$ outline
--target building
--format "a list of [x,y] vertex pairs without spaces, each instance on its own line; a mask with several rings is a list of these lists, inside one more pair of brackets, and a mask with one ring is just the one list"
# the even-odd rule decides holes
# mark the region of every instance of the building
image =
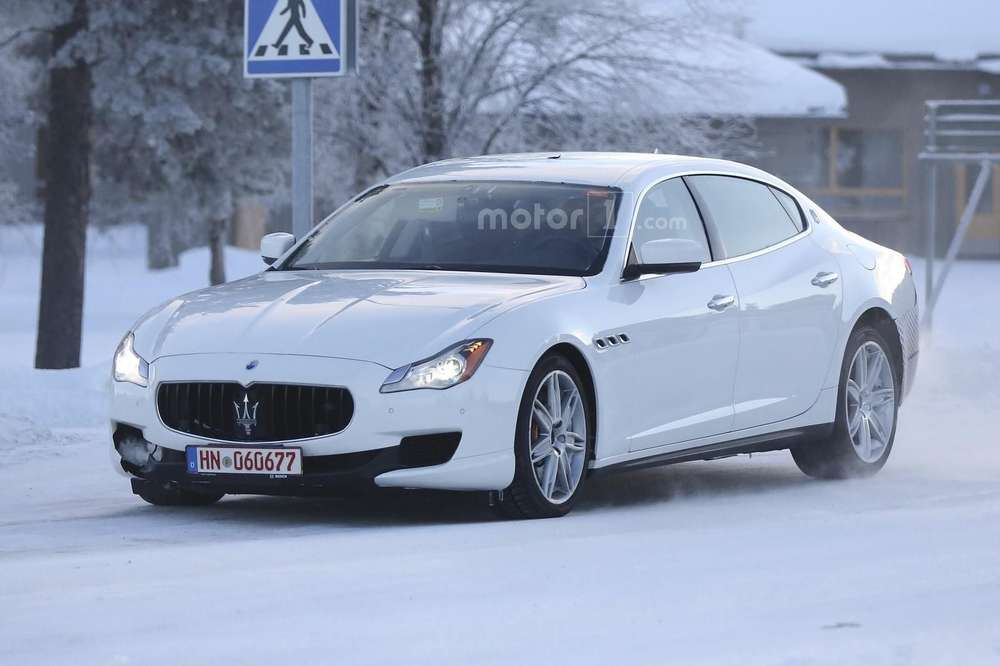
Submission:
[[[928,168],[918,159],[926,144],[926,101],[939,99],[1000,100],[1000,3],[977,0],[953,0],[947,4],[921,0],[842,0],[836,3],[805,3],[788,0],[756,0],[745,7],[750,17],[743,37],[842,85],[848,101],[841,117],[799,118],[758,117],[757,127],[762,150],[758,164],[801,188],[848,227],[876,241],[912,253],[923,254],[928,201]],[[938,168],[939,253],[948,245],[980,167],[975,163],[947,163]],[[963,256],[1000,257],[1000,168],[994,168],[994,176],[982,199],[962,250]],[[982,148],[997,151],[1000,125],[982,125]]]

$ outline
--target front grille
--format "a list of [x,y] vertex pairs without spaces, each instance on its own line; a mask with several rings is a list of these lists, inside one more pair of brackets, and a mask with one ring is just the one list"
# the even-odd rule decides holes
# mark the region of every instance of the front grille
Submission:
[[245,388],[237,383],[207,382],[163,383],[158,388],[157,401],[160,419],[169,429],[220,441],[245,442],[271,442],[295,440],[334,434],[345,429],[353,416],[354,404],[350,393],[346,388],[272,384],[255,384]]

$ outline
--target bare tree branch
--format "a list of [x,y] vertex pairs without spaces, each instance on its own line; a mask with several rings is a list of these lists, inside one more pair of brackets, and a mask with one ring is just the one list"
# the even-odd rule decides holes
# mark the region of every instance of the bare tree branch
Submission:
[[53,31],[51,28],[29,27],[15,31],[15,32],[0,40],[0,49],[2,49],[13,44],[24,36],[35,34],[47,34],[51,35]]

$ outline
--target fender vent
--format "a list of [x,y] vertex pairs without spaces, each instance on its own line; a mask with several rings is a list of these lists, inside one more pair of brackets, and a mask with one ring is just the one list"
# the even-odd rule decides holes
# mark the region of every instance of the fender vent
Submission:
[[602,337],[598,337],[594,338],[594,345],[598,351],[605,351],[618,346],[630,343],[631,339],[629,335],[625,333],[619,333],[617,334],[613,334]]

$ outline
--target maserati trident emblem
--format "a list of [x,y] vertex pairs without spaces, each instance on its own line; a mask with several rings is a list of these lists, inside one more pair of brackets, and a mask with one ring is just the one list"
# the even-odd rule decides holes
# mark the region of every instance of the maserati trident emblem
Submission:
[[251,437],[253,429],[257,424],[257,420],[256,416],[259,402],[256,402],[251,406],[249,402],[249,396],[245,393],[242,403],[242,407],[239,402],[233,402],[235,413],[235,425],[243,428],[247,437]]
[[246,369],[248,370],[252,370],[256,368],[259,364],[259,360],[252,360],[246,365]]

